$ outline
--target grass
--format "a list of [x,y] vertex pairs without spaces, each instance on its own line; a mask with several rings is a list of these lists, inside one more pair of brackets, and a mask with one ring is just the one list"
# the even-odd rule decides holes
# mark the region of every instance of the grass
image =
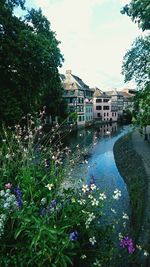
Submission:
[[119,139],[116,143],[114,147],[114,150],[115,160],[120,173],[127,185],[127,188],[129,193],[131,204],[132,213],[131,218],[131,227],[133,231],[135,237],[137,240],[140,234],[144,211],[145,204],[146,198],[145,200],[146,184],[147,184],[146,177],[147,177],[141,158],[136,152],[133,147],[132,141],[131,138],[132,134],[131,133]]

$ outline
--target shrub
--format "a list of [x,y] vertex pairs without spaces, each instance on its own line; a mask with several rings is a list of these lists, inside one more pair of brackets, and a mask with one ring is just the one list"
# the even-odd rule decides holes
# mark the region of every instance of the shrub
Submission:
[[[70,150],[61,144],[61,137],[58,141],[58,125],[45,135],[44,130],[43,112],[41,116],[37,121],[29,114],[26,122],[23,126],[17,125],[14,129],[4,130],[3,136],[1,142],[1,167],[0,172],[1,176],[0,187],[0,237],[1,241],[0,260],[0,266],[50,266],[54,267],[79,266],[114,266],[121,261],[121,253],[125,248],[127,254],[132,254],[134,251],[133,243],[131,239],[122,235],[117,235],[116,232],[115,224],[108,222],[105,213],[107,202],[106,193],[101,191],[95,184],[93,177],[88,185],[81,180],[79,187],[70,186],[64,187],[64,158],[69,156]],[[121,192],[116,189],[112,198],[116,202],[121,195]],[[122,240],[119,246],[119,236]]]

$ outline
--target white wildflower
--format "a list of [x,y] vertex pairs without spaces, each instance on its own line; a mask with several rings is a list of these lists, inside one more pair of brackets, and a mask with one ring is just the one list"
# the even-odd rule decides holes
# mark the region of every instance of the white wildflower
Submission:
[[120,233],[120,231],[118,235],[120,241],[121,239],[122,241],[123,237],[122,233]]
[[105,193],[100,193],[99,199],[102,200],[106,199],[106,197]]
[[72,204],[73,203],[77,202],[76,201],[76,200],[73,196],[71,199]]
[[84,205],[86,203],[85,199],[80,199],[82,200],[78,200],[78,202],[80,205]]
[[51,192],[51,190],[54,185],[52,184],[48,184],[44,187],[47,187]]
[[88,185],[83,185],[82,187],[82,191],[85,193],[89,191],[89,189]]
[[149,254],[145,249],[144,251],[144,256],[146,256],[146,258]]
[[10,207],[10,205],[7,201],[5,204],[4,202],[3,208],[5,209],[9,209]]
[[88,229],[91,222],[96,218],[93,212],[91,213],[90,214],[89,212],[88,217],[85,223],[86,227],[86,229]]
[[83,256],[82,254],[80,258],[83,259],[87,258],[87,257],[84,253]]
[[98,266],[101,267],[102,266],[99,260],[97,258],[96,260],[93,264],[94,266]]
[[117,200],[119,199],[120,196],[121,198],[121,191],[117,189],[115,189],[114,192],[113,198]]
[[93,237],[89,238],[89,241],[93,246],[96,242],[95,236],[94,235]]
[[99,202],[100,201],[96,200],[96,198],[92,199],[91,202],[92,206],[98,206]]
[[126,222],[123,222],[123,227],[126,228]]
[[88,197],[89,199],[93,199],[94,198],[92,194],[89,194]]
[[129,220],[129,216],[125,213],[123,211],[123,215],[122,218],[128,220]]
[[139,245],[135,245],[137,246],[135,247],[141,251],[142,249],[143,248]]
[[115,214],[116,214],[116,210],[112,208],[111,207],[111,211]]
[[5,191],[3,189],[2,191],[1,189],[0,194],[1,197],[5,195]]
[[46,204],[46,198],[42,198],[41,200],[41,204],[44,205]]
[[95,184],[91,184],[90,187],[92,191],[96,189],[96,185]]

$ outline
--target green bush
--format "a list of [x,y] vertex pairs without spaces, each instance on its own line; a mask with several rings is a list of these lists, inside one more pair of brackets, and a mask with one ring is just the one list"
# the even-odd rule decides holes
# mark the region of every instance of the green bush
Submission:
[[[14,129],[8,129],[4,131],[1,141],[1,164],[0,173],[1,177],[0,186],[0,237],[1,241],[0,258],[0,266],[50,266],[54,267],[79,266],[117,266],[122,259],[121,252],[125,253],[125,257],[129,254],[133,253],[132,244],[120,245],[119,237],[123,239],[123,232],[126,232],[125,227],[122,234],[116,235],[116,224],[108,221],[105,214],[105,210],[108,203],[105,192],[102,192],[95,184],[93,177],[88,185],[80,181],[80,186],[76,187],[72,186],[64,186],[64,157],[68,157],[70,150],[62,145],[57,139],[59,128],[58,124],[48,133],[44,134],[44,125],[41,124],[41,120],[35,120],[29,115],[26,122],[26,126],[17,125]],[[115,190],[114,194],[111,200],[117,201],[121,194],[119,190]],[[133,258],[130,254],[128,259]]]

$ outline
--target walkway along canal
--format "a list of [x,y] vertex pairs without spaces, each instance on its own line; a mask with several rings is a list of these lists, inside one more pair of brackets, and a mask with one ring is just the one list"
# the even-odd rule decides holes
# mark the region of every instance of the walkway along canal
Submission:
[[113,147],[116,141],[122,136],[131,131],[131,126],[118,126],[117,123],[114,123],[110,125],[96,125],[95,127],[91,128],[82,129],[72,133],[69,137],[66,138],[65,143],[72,151],[72,161],[77,159],[80,152],[79,159],[71,170],[69,170],[69,174],[67,178],[67,183],[70,183],[70,179],[73,184],[77,185],[80,179],[83,179],[85,183],[89,183],[90,179],[93,178],[97,186],[105,192],[108,197],[112,195],[115,189],[119,189],[121,192],[121,196],[118,201],[114,201],[114,204],[110,203],[110,209],[112,208],[116,211],[115,216],[112,211],[111,214],[108,210],[109,217],[117,216],[122,217],[123,211],[129,215],[130,212],[129,197],[126,185],[124,181],[120,175],[115,162],[113,151]]

